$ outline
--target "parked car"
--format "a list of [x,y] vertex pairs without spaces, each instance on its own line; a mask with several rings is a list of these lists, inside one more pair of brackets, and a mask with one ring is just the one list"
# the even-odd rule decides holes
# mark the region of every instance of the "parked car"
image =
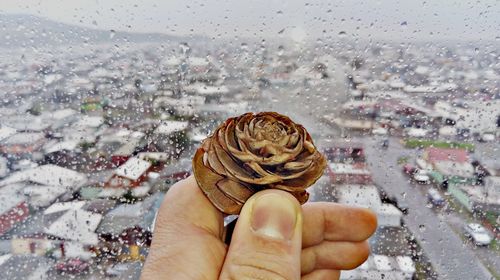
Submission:
[[485,246],[489,245],[492,241],[492,238],[485,228],[481,225],[476,223],[470,223],[465,226],[464,231],[466,236],[472,240],[478,246]]
[[122,276],[123,273],[129,269],[129,265],[124,263],[118,263],[108,267],[105,272],[105,275],[111,277],[117,277]]
[[386,135],[388,134],[388,130],[387,129],[382,127],[379,127],[374,129],[373,128],[372,133],[375,135]]
[[389,146],[389,139],[384,139],[383,141],[382,139],[381,146],[381,147],[387,149]]
[[430,182],[430,178],[427,172],[423,170],[419,169],[416,169],[414,173],[412,175],[412,179],[416,182],[420,184],[429,184]]
[[403,172],[408,175],[410,175],[414,174],[417,169],[416,167],[410,164],[405,164],[403,167]]
[[72,259],[67,259],[63,261],[56,264],[55,267],[58,272],[61,273],[63,272],[73,274],[79,274],[88,271],[90,266],[89,263],[80,259],[70,258]]
[[440,207],[445,205],[446,203],[445,199],[444,199],[436,189],[432,188],[428,190],[427,195],[428,200],[433,206]]
[[491,142],[495,141],[496,138],[494,134],[492,133],[484,133],[480,135],[479,141],[482,142]]

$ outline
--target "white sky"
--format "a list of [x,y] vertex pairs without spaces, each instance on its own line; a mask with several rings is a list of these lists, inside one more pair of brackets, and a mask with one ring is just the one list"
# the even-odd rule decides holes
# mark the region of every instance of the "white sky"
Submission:
[[308,2],[293,0],[255,0],[251,1],[235,0],[219,1],[215,0],[195,1],[168,0],[1,0],[0,13],[19,13],[36,15],[63,22],[88,26],[96,28],[145,32],[157,32],[182,35],[195,34],[230,37],[238,36],[245,37],[251,36],[262,37],[278,36],[278,32],[284,29],[284,36],[305,37],[313,40],[325,36],[336,36],[340,31],[344,31],[350,36],[408,39],[467,39],[471,40],[500,38],[500,2],[496,0],[473,1],[463,0],[434,0],[420,1],[378,0],[313,1]]

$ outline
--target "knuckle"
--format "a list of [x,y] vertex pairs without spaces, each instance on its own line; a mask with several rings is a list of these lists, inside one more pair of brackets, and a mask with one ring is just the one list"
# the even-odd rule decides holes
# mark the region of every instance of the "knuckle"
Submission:
[[284,280],[297,279],[296,275],[300,275],[300,272],[297,273],[297,268],[286,261],[277,259],[272,256],[261,254],[262,255],[249,257],[247,256],[236,256],[231,259],[229,265],[226,270],[226,275],[221,279],[245,279],[249,280],[253,279],[266,280]]

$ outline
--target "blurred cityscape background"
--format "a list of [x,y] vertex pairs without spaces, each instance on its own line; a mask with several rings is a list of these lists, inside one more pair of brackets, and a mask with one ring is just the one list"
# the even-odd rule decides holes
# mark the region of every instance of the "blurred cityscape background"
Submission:
[[[439,4],[426,11],[426,2],[420,3],[411,20],[394,19],[387,29],[383,23],[391,19],[382,14],[389,1],[362,20],[356,16],[367,7],[303,4],[292,0],[287,9],[266,10],[254,25],[235,20],[234,30],[218,23],[233,12],[208,1],[214,21],[193,30],[181,22],[192,16],[192,26],[203,22],[207,16],[185,4],[175,11],[163,31],[155,24],[147,34],[147,19],[135,29],[106,28],[114,23],[102,17],[103,25],[92,17],[72,18],[49,13],[58,6],[31,5],[7,4],[4,10],[45,15],[40,16],[0,12],[0,220],[0,279],[138,279],[150,246],[156,213],[169,186],[191,173],[191,156],[204,138],[226,118],[250,111],[277,111],[304,125],[329,161],[325,174],[310,190],[312,201],[327,201],[368,207],[376,211],[380,225],[370,241],[372,252],[367,261],[357,269],[342,272],[341,279],[500,279],[500,162],[500,23],[500,10],[494,1],[452,7],[448,21]],[[280,25],[294,6],[301,7],[306,27]],[[424,13],[435,26],[415,20]],[[399,5],[393,13],[412,14]],[[341,27],[324,22],[326,17],[338,22]],[[120,26],[128,25],[126,18],[120,18]],[[463,18],[469,13],[480,18]]]

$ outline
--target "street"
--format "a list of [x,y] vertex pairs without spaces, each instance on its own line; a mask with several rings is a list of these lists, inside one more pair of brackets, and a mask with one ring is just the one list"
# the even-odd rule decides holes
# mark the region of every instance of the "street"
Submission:
[[375,183],[383,188],[390,196],[394,195],[399,201],[404,201],[409,207],[409,213],[403,218],[406,225],[411,231],[430,260],[441,279],[492,279],[492,275],[478,259],[470,248],[464,245],[461,238],[451,229],[444,219],[440,219],[430,208],[426,207],[427,198],[412,185],[399,169],[397,165],[397,159],[404,153],[403,148],[396,140],[392,140],[388,149],[381,149],[378,143],[365,137],[364,141],[367,160]]
[[[360,142],[364,143],[366,151],[368,164],[372,172],[375,183],[382,187],[390,195],[395,195],[399,201],[405,201],[410,209],[410,213],[404,217],[404,222],[414,236],[433,265],[440,279],[492,279],[492,275],[479,260],[474,253],[451,228],[430,209],[426,205],[427,200],[424,194],[416,191],[399,169],[397,165],[397,158],[408,152],[395,140],[391,141],[390,148],[386,150],[379,148],[378,142],[364,137]],[[311,134],[317,145],[321,148],[328,146],[328,142],[340,136],[338,131],[322,121],[324,115],[334,112],[344,102],[348,99],[348,91],[344,73],[339,66],[334,76],[327,82],[318,87],[317,86],[307,90],[295,87],[271,88],[263,93],[262,97],[249,107],[252,111],[275,111],[291,116],[293,120],[305,126]],[[311,190],[311,201],[319,200],[328,201],[332,200],[330,188],[325,188],[325,183],[320,180],[318,185]],[[488,149],[480,147],[481,152]]]

